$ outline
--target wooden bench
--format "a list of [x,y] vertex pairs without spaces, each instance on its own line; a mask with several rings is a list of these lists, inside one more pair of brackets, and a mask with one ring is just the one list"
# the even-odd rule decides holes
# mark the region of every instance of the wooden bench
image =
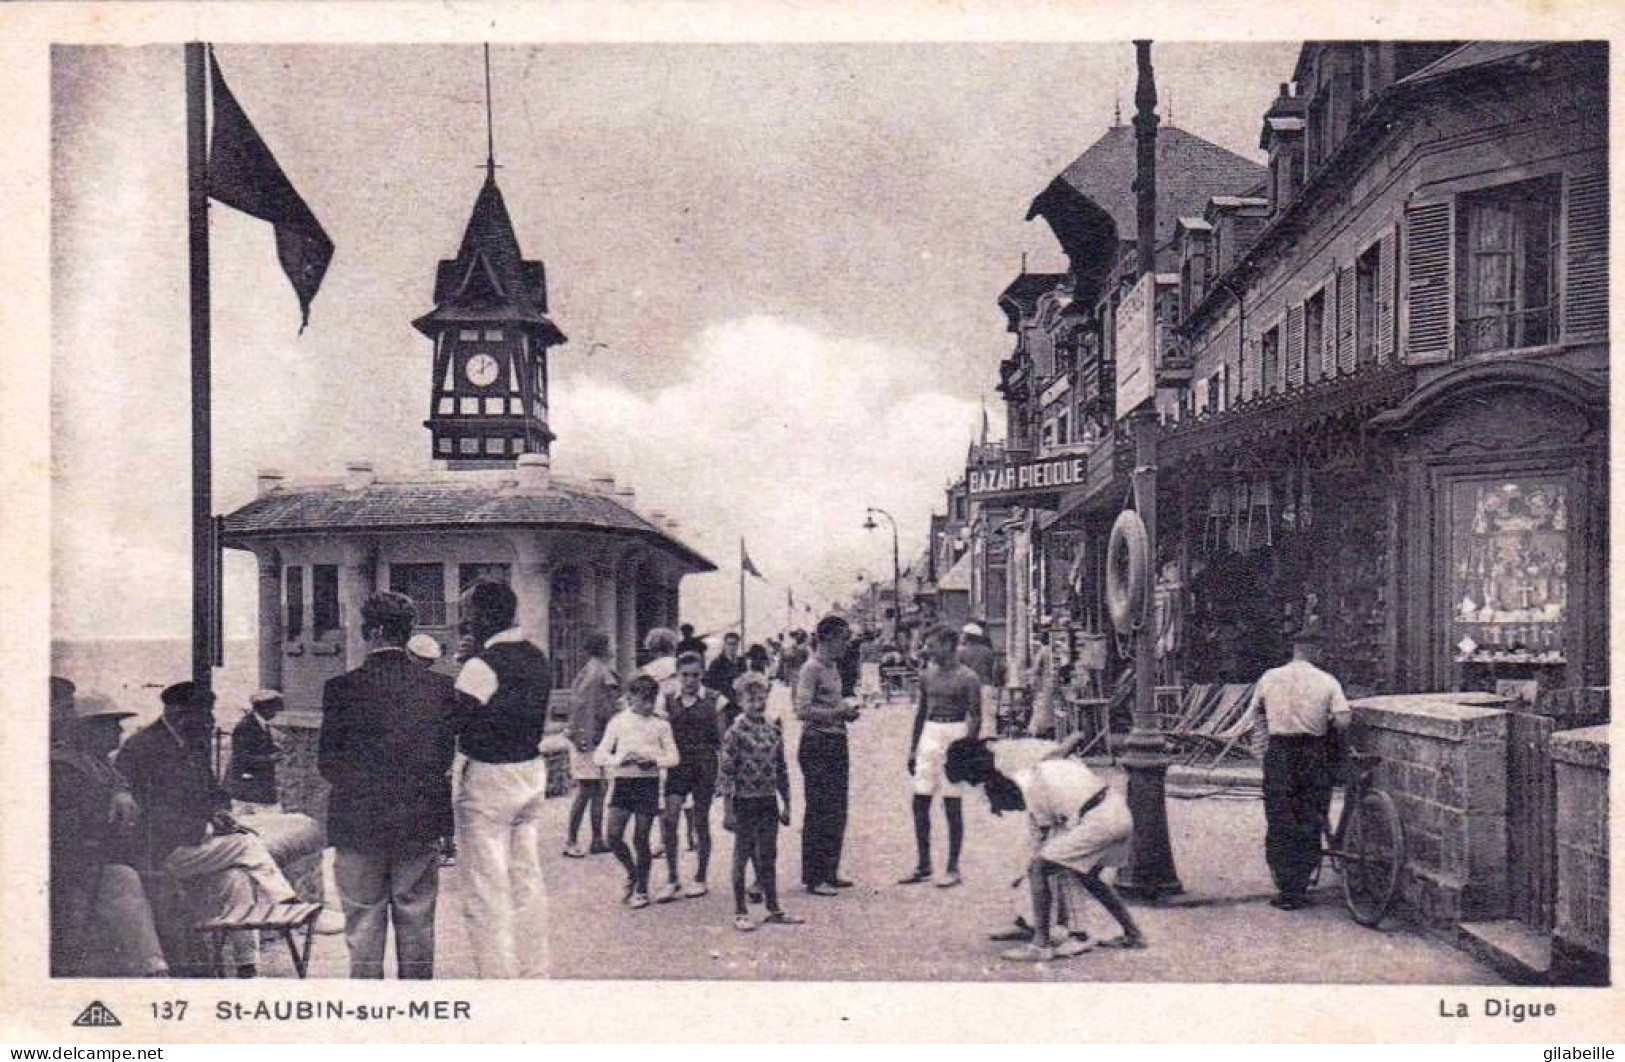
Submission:
[[[227,933],[239,931],[270,931],[279,934],[288,947],[298,978],[305,979],[310,954],[315,920],[322,911],[322,904],[295,901],[288,903],[262,903],[240,906],[214,917],[192,925],[193,932],[208,937],[211,968],[216,977],[229,976],[224,963],[224,950]],[[303,929],[303,948],[295,938],[295,930]]]

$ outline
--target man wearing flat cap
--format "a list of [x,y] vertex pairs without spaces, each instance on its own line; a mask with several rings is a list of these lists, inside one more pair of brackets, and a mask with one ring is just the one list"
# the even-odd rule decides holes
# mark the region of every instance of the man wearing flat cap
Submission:
[[134,868],[140,811],[127,782],[108,761],[122,738],[122,721],[132,715],[98,694],[78,694],[72,682],[55,676],[50,679],[51,968],[53,976],[161,976],[168,972],[141,879]]
[[[259,836],[240,826],[230,812],[231,799],[217,781],[210,763],[214,694],[188,680],[168,687],[161,692],[162,717],[127,739],[114,764],[129,781],[134,798],[144,811],[142,842],[145,865],[162,871],[200,894],[200,907],[215,913],[254,904],[295,902],[297,896]],[[258,931],[231,932],[227,943],[239,977],[255,976],[258,960]]]
[[1332,732],[1346,723],[1349,709],[1339,680],[1317,666],[1320,638],[1316,631],[1307,627],[1294,634],[1291,662],[1265,672],[1256,684],[1249,709],[1253,714],[1254,741],[1264,741],[1263,790],[1266,824],[1265,856],[1279,893],[1270,903],[1279,909],[1296,910],[1310,905],[1307,888],[1321,857],[1320,842],[1321,821],[1329,806],[1332,784],[1330,754]]
[[233,730],[226,786],[233,799],[234,814],[247,817],[280,811],[277,783],[277,764],[281,757],[279,744],[269,724],[284,708],[283,694],[273,690],[262,690],[251,695],[249,709]]

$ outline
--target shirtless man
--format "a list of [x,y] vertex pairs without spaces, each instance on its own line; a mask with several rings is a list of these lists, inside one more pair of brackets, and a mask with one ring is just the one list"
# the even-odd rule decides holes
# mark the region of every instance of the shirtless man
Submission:
[[933,879],[930,846],[930,814],[933,797],[940,792],[948,828],[949,850],[946,872],[935,883],[943,889],[961,884],[958,866],[963,840],[963,786],[949,782],[944,772],[948,746],[959,739],[977,739],[981,726],[981,684],[976,673],[957,659],[958,633],[949,627],[937,627],[927,636],[928,665],[922,674],[908,768],[913,777],[913,814],[917,851],[916,868],[898,883],[917,884]]

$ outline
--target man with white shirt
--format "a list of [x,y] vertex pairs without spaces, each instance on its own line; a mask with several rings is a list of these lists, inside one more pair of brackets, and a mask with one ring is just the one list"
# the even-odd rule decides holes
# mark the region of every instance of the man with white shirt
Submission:
[[1316,666],[1320,638],[1306,629],[1293,637],[1293,661],[1265,672],[1256,685],[1249,708],[1253,714],[1255,739],[1266,738],[1263,766],[1263,791],[1266,821],[1265,855],[1279,893],[1270,904],[1286,911],[1308,906],[1307,887],[1321,857],[1321,825],[1328,808],[1331,792],[1329,738],[1334,727],[1347,718],[1348,706],[1339,680]]
[[517,598],[507,583],[483,579],[474,583],[461,598],[462,625],[474,648],[455,681],[462,710],[458,744],[467,758],[461,771],[455,804],[460,866],[468,881],[462,890],[476,972],[482,979],[546,976],[547,919],[538,827],[546,791],[546,768],[540,752],[552,682],[551,667],[544,653],[515,625]]

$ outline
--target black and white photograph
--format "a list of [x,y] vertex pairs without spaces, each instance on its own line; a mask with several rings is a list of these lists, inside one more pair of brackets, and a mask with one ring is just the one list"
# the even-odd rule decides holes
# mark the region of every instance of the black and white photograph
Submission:
[[30,926],[48,980],[238,982],[462,982],[756,982],[1432,987],[1417,1017],[1534,1018],[1549,989],[1610,986],[1609,41],[1381,35],[1211,40],[1150,33],[1098,40],[569,41],[509,32],[422,43],[270,43],[234,34],[49,46],[48,263],[48,673],[13,686],[12,712],[45,717],[16,786],[44,807],[42,922]]

